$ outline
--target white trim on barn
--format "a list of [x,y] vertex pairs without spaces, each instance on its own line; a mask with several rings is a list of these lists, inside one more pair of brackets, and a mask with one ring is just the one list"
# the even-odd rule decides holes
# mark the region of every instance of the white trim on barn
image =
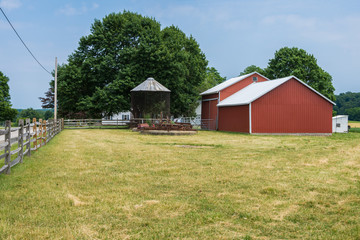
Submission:
[[252,120],[251,113],[252,115],[251,110],[251,103],[250,101],[249,108],[249,133],[252,134]]

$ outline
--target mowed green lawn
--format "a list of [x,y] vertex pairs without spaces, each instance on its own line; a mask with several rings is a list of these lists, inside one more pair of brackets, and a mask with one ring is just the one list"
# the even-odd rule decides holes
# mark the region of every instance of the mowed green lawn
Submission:
[[148,136],[126,130],[65,130],[29,158],[25,158],[24,163],[13,168],[11,175],[0,175],[0,239],[360,239],[360,133],[336,134],[330,137],[300,136],[253,136],[241,134],[201,131],[195,136]]

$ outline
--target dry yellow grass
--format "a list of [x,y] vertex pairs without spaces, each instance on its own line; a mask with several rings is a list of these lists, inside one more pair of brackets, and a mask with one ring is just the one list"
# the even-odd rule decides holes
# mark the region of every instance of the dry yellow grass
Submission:
[[30,158],[26,158],[23,164],[14,168],[11,175],[0,177],[0,236],[4,239],[295,239],[357,239],[360,235],[360,149],[360,133],[338,134],[330,137],[292,136],[260,136],[215,132],[201,132],[194,136],[149,136],[125,130],[65,130]]
[[349,124],[351,127],[352,128],[360,128],[360,122],[349,122]]

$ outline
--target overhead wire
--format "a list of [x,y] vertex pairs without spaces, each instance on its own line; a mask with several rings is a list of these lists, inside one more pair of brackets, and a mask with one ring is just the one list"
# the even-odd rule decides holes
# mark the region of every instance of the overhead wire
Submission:
[[51,75],[51,71],[50,73],[38,60],[30,50],[20,36],[8,18],[5,13],[2,9],[1,7],[0,9],[1,11],[12,28],[20,40],[31,55],[34,59],[45,71]]

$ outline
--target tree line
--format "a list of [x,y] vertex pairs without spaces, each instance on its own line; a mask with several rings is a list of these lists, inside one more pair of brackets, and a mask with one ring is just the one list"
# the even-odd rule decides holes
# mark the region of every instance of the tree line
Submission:
[[358,93],[351,92],[347,92],[345,93],[341,93],[338,95],[336,95],[336,106],[334,106],[334,110],[337,114],[342,115],[347,115],[349,116],[349,120],[360,121],[360,92]]

